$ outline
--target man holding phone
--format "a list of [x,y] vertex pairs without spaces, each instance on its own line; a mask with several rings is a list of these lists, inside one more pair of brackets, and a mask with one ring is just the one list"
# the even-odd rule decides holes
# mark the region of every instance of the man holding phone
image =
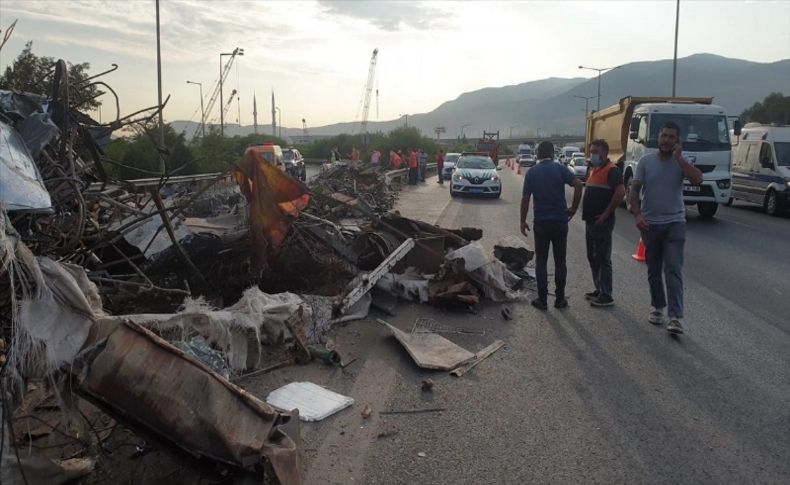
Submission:
[[[629,195],[631,207],[646,250],[646,259],[651,300],[651,309],[648,320],[652,324],[661,325],[665,323],[664,308],[668,306],[669,322],[666,329],[672,334],[683,334],[683,285],[682,272],[685,237],[685,207],[683,201],[682,189],[684,178],[695,186],[703,181],[703,174],[683,157],[679,125],[669,120],[660,129],[658,140],[658,151],[644,156],[639,160]],[[643,190],[643,196],[640,203],[640,194]]]

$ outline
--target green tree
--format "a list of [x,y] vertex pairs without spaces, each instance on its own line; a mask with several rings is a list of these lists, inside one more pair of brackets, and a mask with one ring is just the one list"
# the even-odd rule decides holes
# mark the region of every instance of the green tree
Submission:
[[790,96],[785,96],[781,93],[771,93],[761,102],[757,102],[741,114],[740,118],[743,123],[752,122],[756,122],[766,124],[772,123],[785,124],[790,124]]
[[[0,77],[0,89],[21,91],[48,96],[52,93],[53,74],[56,61],[53,57],[38,57],[32,51],[32,41],[28,41],[19,55]],[[84,82],[89,76],[90,64],[86,62],[78,64],[67,63],[69,74],[69,85],[72,89],[72,106],[79,109],[88,110],[96,109],[101,103],[95,98],[103,93],[95,86]]]

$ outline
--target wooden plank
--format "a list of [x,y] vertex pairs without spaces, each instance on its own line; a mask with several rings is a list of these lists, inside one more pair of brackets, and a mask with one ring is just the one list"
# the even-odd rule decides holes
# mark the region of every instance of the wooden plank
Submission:
[[505,341],[497,340],[475,354],[475,359],[463,364],[451,371],[452,375],[459,377],[463,375],[503,346]]
[[475,355],[437,334],[429,333],[408,334],[380,319],[376,320],[387,327],[395,338],[400,342],[418,366],[423,368],[449,371],[475,358]]

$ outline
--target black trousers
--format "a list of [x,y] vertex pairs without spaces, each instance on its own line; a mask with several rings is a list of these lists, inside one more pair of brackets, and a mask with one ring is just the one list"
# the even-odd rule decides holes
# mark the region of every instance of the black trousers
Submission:
[[417,184],[418,180],[418,168],[414,167],[414,168],[410,167],[409,170],[409,185],[413,185]]
[[557,299],[564,299],[567,275],[566,256],[568,227],[567,223],[543,223],[537,222],[532,225],[535,242],[536,274],[538,289],[538,297],[545,302],[548,295],[548,276],[547,265],[549,249],[551,246],[555,265],[555,294]]

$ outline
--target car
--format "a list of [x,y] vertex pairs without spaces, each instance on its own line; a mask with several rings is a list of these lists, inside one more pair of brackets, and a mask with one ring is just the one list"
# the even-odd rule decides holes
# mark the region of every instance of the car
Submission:
[[461,155],[460,153],[447,153],[445,156],[443,169],[442,174],[444,180],[450,180],[456,163],[458,159]]
[[297,149],[293,148],[287,148],[282,150],[283,156],[283,160],[286,172],[290,175],[303,181],[306,181],[306,168],[303,157]]
[[582,156],[576,156],[570,159],[568,163],[569,168],[571,168],[576,178],[577,178],[584,182],[586,180],[588,172],[588,162],[582,153]]
[[575,153],[580,153],[580,148],[576,146],[568,145],[561,148],[560,160],[565,161],[570,160]]
[[518,162],[520,166],[525,167],[531,167],[535,165],[537,161],[536,157],[534,153],[526,153],[518,155]]
[[488,155],[476,153],[463,153],[456,162],[450,185],[450,195],[454,197],[461,195],[478,195],[499,198],[502,190],[502,183],[497,171],[501,170]]
[[287,171],[283,159],[283,151],[281,147],[270,142],[265,142],[261,144],[248,145],[248,148],[253,146],[260,147],[260,154],[267,162],[273,165],[282,171]]
[[790,208],[790,126],[764,125],[757,123],[748,123],[744,127],[736,145],[732,147],[732,188],[730,202],[735,199],[761,205],[767,214],[776,216],[780,215]]

